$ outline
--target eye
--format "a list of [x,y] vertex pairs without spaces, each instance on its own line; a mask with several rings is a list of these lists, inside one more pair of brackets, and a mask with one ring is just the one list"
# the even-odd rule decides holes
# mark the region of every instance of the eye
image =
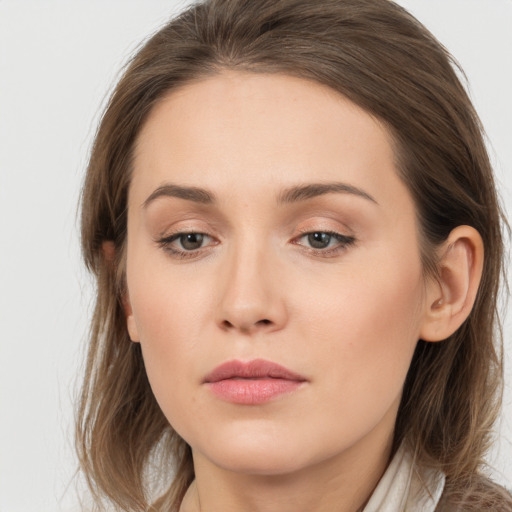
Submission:
[[333,239],[334,239],[333,235],[325,232],[314,232],[306,235],[307,241],[313,248],[318,249],[323,249],[328,247]]
[[195,250],[200,249],[204,241],[208,236],[201,233],[187,233],[185,234],[180,234],[173,238],[179,241],[183,249],[187,250],[187,251],[191,250]]
[[311,249],[313,253],[325,256],[326,255],[331,255],[339,252],[351,244],[355,243],[355,239],[354,237],[331,231],[314,231],[310,232],[306,232],[296,239],[297,240],[297,244]]
[[210,236],[204,233],[196,232],[178,232],[165,237],[158,240],[158,243],[163,249],[171,254],[181,258],[193,257],[197,255],[199,251],[206,246],[215,244],[214,239]]

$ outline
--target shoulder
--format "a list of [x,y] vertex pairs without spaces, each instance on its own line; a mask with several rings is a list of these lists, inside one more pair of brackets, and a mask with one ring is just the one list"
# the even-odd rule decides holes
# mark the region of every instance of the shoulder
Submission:
[[475,475],[466,482],[454,484],[447,481],[445,487],[443,494],[435,512],[479,512],[483,511],[502,512],[512,512],[512,495],[507,489],[493,482],[489,479],[481,475]]

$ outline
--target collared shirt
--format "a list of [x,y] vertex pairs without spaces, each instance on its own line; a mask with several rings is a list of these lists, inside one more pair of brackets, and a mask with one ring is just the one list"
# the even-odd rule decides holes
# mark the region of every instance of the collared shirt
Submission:
[[420,468],[415,464],[411,455],[402,445],[396,453],[362,512],[434,512],[440,500],[445,484],[445,477],[443,473],[429,469]]

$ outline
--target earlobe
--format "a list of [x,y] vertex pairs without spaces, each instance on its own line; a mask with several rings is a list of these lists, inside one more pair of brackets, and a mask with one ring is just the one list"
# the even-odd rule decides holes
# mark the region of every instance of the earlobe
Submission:
[[468,317],[474,304],[482,274],[484,254],[483,242],[479,233],[473,228],[469,226],[458,226],[451,233],[440,249],[437,280],[432,279],[427,285],[425,308],[425,315],[420,335],[423,340],[432,342],[444,340],[454,333]]
[[[122,302],[127,325],[127,329],[131,340],[134,342],[139,342],[139,336],[128,294],[128,292],[123,293]],[[113,241],[107,240],[102,242],[102,246],[101,247],[104,260],[110,265],[115,265],[115,261],[116,249]]]
[[123,304],[129,336],[132,342],[140,342],[137,326],[135,321],[132,309],[127,292],[123,297]]

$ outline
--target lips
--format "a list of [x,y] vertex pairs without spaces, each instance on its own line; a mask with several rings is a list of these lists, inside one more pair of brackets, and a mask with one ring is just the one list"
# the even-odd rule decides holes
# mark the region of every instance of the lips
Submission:
[[205,377],[204,381],[210,383],[228,379],[261,379],[266,378],[281,379],[299,381],[305,381],[306,379],[297,373],[293,372],[282,366],[272,362],[261,359],[257,359],[248,362],[244,362],[236,360],[227,362],[222,364],[216,368],[209,374]]
[[236,404],[255,405],[264,403],[284,394],[292,392],[306,382],[306,378],[282,366],[272,362],[260,359],[247,362],[235,360],[224,363],[217,367],[205,377],[204,384],[217,396],[222,399]]

